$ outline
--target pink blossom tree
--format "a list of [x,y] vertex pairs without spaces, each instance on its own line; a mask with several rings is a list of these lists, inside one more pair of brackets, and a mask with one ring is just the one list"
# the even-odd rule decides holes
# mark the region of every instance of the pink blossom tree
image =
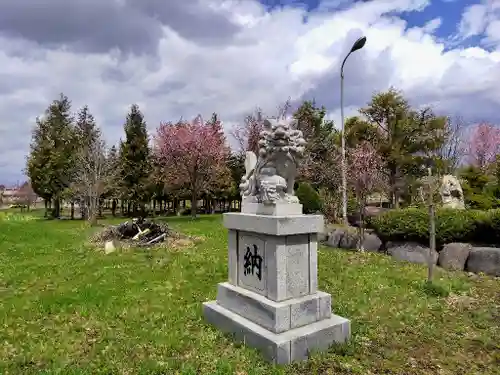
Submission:
[[468,151],[469,162],[483,170],[485,169],[494,162],[497,155],[500,154],[500,128],[488,123],[480,123],[473,128],[470,137]]
[[349,151],[348,182],[355,194],[359,210],[360,222],[358,244],[358,249],[364,251],[363,247],[364,231],[364,216],[367,199],[370,194],[380,189],[384,186],[387,175],[384,170],[384,164],[381,156],[370,142],[364,141]]
[[205,123],[199,115],[191,122],[185,122],[181,121],[175,124],[169,122],[160,124],[154,138],[154,155],[167,186],[174,188],[188,187],[191,193],[191,215],[196,218],[199,194],[204,190],[208,190],[215,185],[219,186],[222,179],[229,175],[226,165],[226,160],[230,151],[226,143],[221,123],[215,114],[211,121]]

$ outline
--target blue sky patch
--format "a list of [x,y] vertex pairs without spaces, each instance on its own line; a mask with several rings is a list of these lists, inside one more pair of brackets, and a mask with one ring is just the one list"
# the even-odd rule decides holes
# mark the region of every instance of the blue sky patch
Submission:
[[[466,0],[432,0],[430,4],[421,11],[408,12],[397,15],[407,22],[409,28],[423,26],[428,22],[439,17],[442,19],[442,23],[435,33],[436,37],[444,39],[456,33],[461,17],[463,11],[467,6],[478,3],[480,1]],[[309,11],[313,11],[323,6],[321,0],[259,0],[270,9],[285,6],[291,6],[304,7]],[[354,2],[375,1],[377,0],[328,0],[329,5],[328,9],[333,12],[351,6]]]

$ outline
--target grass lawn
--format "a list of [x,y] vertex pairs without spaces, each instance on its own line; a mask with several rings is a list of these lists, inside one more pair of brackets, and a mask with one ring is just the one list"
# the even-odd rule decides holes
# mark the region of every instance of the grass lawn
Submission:
[[466,274],[436,271],[436,283],[451,295],[439,296],[423,287],[426,274],[425,267],[394,262],[388,257],[322,249],[319,254],[319,288],[332,294],[334,312],[352,320],[353,337],[349,345],[332,347],[327,353],[315,354],[309,361],[282,367],[274,367],[261,360],[257,352],[239,345],[204,322],[201,303],[215,298],[216,284],[227,279],[226,231],[221,224],[221,215],[200,217],[196,222],[184,217],[166,219],[173,227],[184,233],[204,237],[204,241],[192,248],[112,253],[108,255],[91,250],[84,244],[92,231],[79,221],[0,221],[0,374],[285,374],[500,374],[500,281],[485,277],[469,278]]

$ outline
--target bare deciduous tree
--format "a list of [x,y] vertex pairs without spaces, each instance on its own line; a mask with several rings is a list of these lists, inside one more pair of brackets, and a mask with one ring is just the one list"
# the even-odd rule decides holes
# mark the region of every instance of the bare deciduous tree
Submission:
[[449,118],[445,130],[445,138],[446,140],[442,147],[438,150],[438,155],[442,160],[446,162],[445,171],[446,174],[453,174],[461,163],[465,151],[464,134],[465,122],[459,115],[453,119]]
[[105,190],[106,183],[108,176],[111,172],[107,162],[107,151],[104,141],[99,137],[97,140],[81,147],[76,156],[76,167],[74,184],[74,188],[78,195],[86,218],[90,221],[91,225],[97,224],[97,213],[100,199]]
[[262,129],[264,117],[261,109],[257,108],[252,115],[251,113],[245,117],[243,124],[237,125],[230,130],[230,134],[236,143],[237,152],[253,151],[257,154],[258,150],[259,135]]

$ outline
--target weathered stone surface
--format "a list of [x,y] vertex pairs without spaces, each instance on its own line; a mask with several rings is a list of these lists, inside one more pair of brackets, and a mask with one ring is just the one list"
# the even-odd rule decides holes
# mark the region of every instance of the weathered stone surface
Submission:
[[341,239],[340,242],[339,247],[343,249],[352,250],[357,248],[358,238],[358,233],[354,230],[344,229],[344,234]]
[[244,213],[260,215],[283,216],[302,215],[303,211],[303,207],[302,204],[298,203],[278,202],[274,204],[266,205],[259,203],[248,201],[248,199],[243,199],[242,202],[241,212]]
[[279,236],[283,236],[300,234],[317,233],[322,232],[324,228],[324,224],[323,217],[319,215],[305,215],[283,216],[276,216],[238,213],[233,213],[224,213],[223,218],[224,226],[228,229]]
[[328,235],[328,239],[326,243],[326,246],[334,248],[339,248],[340,244],[340,242],[345,233],[343,229],[335,229]]
[[[252,151],[246,151],[245,168],[245,174],[242,178],[240,188],[244,202],[255,203],[263,203],[263,206],[272,206],[281,203],[285,204],[280,210],[284,212],[291,210],[297,215],[301,214],[302,208],[296,209],[292,206],[286,207],[287,203],[298,204],[298,199],[294,192],[294,186],[300,160],[302,159],[306,142],[301,131],[297,129],[298,122],[294,119],[289,121],[283,118],[277,119],[268,118],[263,121],[263,128],[259,135],[259,149],[258,156]],[[268,211],[264,208],[260,208],[258,212],[249,212],[267,214],[275,214],[274,208]]]
[[458,209],[465,209],[464,199],[463,195],[463,191],[459,181],[455,176],[451,175],[443,175],[442,181],[440,189],[440,193],[442,200],[443,208]]
[[320,350],[325,350],[334,343],[343,343],[350,337],[350,323],[347,319],[334,315],[322,320],[280,333],[274,333],[227,309],[213,301],[203,303],[203,313],[206,320],[224,332],[233,334],[237,341],[244,342],[247,346],[258,349],[268,361],[278,364],[288,364],[294,361],[304,360],[308,358],[311,351]]
[[471,244],[463,243],[451,243],[445,245],[439,254],[438,265],[445,269],[452,270],[458,270],[462,271],[465,269],[465,265],[470,252],[472,248]]
[[[415,243],[390,243],[387,249],[387,253],[397,260],[405,261],[413,263],[423,264],[427,264],[428,262],[429,253],[430,249],[419,244]],[[435,252],[433,254],[433,261],[436,265],[439,253]]]
[[313,294],[298,298],[294,298],[280,302],[272,301],[265,297],[253,292],[226,282],[218,284],[217,303],[223,307],[275,333],[282,332],[331,317],[331,296],[321,291]]
[[366,251],[373,252],[379,252],[382,246],[382,242],[378,237],[377,235],[373,234],[365,234],[363,242],[363,249]]
[[[357,249],[358,239],[358,234],[357,229],[349,228],[351,229],[339,228],[333,231],[329,234],[327,242],[325,244],[326,246],[334,248],[339,248],[352,250]],[[382,245],[382,241],[374,234],[369,233],[365,232],[364,236],[363,245],[364,251],[377,252],[381,249]]]
[[478,273],[482,272],[488,275],[496,276],[500,276],[500,248],[486,247],[473,247],[469,254],[466,264],[465,269],[470,272]]
[[329,236],[329,232],[326,229],[321,232],[317,234],[318,242],[322,243],[327,241]]

